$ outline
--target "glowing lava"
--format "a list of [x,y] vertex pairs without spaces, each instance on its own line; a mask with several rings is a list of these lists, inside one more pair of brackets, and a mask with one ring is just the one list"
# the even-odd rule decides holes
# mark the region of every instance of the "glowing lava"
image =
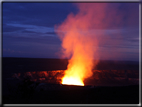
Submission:
[[[71,85],[77,85],[84,86],[83,79],[83,75],[81,73],[83,69],[81,69],[80,65],[79,67],[72,65],[71,60],[69,62],[71,63],[68,65],[68,69],[66,70],[65,71],[65,75],[62,79],[62,84]],[[69,67],[70,66],[72,67]]]
[[65,76],[62,81],[62,84],[73,85],[77,85],[84,86],[84,84],[81,79],[70,76],[70,77]]

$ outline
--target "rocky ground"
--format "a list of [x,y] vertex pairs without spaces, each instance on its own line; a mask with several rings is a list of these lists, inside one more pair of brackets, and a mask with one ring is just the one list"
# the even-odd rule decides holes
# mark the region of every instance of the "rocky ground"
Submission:
[[64,71],[66,68],[67,62],[66,60],[44,59],[25,59],[19,58],[21,59],[15,58],[4,58],[2,64],[2,103],[5,104],[139,104],[139,75],[138,64],[135,62],[130,62],[126,64],[121,64],[109,62],[105,64],[107,62],[102,62],[102,65],[98,65],[98,69],[94,69],[92,77],[88,79],[84,80],[85,85],[84,87],[78,86],[68,86],[60,84],[62,76],[64,75]]
[[139,102],[139,87],[138,85],[124,86],[72,86],[56,84],[40,83],[33,82],[29,81],[25,81],[25,82],[19,84],[12,87],[9,87],[9,93],[5,94],[2,98],[3,104],[138,104]]

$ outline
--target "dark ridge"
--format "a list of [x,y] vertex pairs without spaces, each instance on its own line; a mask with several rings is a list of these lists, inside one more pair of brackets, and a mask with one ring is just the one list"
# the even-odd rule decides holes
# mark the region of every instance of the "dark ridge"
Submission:
[[[63,59],[47,58],[17,58],[7,57],[3,57],[2,60],[2,70],[5,71],[23,72],[30,71],[42,71],[46,70],[44,71],[55,70],[63,70],[67,69],[68,61],[68,59]],[[119,70],[123,70],[127,69],[128,70],[139,70],[139,62],[131,61],[101,61],[103,60],[99,61],[98,64],[92,69],[103,70],[113,70],[111,69]]]

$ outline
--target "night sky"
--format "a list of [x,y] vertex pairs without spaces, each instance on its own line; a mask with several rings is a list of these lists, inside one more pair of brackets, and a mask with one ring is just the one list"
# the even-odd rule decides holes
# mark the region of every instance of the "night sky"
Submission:
[[[61,41],[55,32],[55,25],[58,25],[57,26],[63,22],[72,11],[73,15],[78,13],[78,9],[76,4],[74,3],[27,3],[9,3],[3,2],[2,5],[2,29],[2,43],[3,41],[2,46],[3,57],[17,57],[40,58],[60,58],[58,54],[61,48]],[[110,3],[110,6],[108,10],[117,10],[118,14],[122,15],[121,20],[120,18],[121,25],[120,23],[111,25],[109,28],[102,29],[92,28],[91,31],[96,32],[94,33],[100,35],[102,31],[106,33],[106,37],[105,35],[104,38],[105,41],[105,37],[109,38],[106,43],[103,43],[99,45],[99,47],[100,59],[105,60],[125,60],[138,61],[139,59],[139,3]],[[111,18],[113,21],[115,17],[112,16]],[[117,57],[114,57],[113,54],[118,55]],[[118,34],[120,35],[122,36],[118,36]]]

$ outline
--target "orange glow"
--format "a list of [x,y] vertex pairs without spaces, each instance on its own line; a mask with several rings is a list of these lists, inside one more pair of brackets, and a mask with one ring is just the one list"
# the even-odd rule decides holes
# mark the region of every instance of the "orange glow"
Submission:
[[84,86],[84,84],[81,79],[73,77],[67,77],[67,76],[62,79],[62,84],[73,85],[77,85]]
[[[56,32],[60,38],[62,42],[62,53],[61,57],[65,57],[69,58],[69,63],[67,67],[67,70],[65,70],[65,74],[63,78],[62,79],[62,84],[73,85],[79,85],[84,86],[84,79],[89,77],[92,76],[92,68],[96,66],[97,62],[96,58],[98,58],[98,54],[96,52],[98,44],[98,41],[95,35],[88,32],[92,26],[96,25],[97,24],[98,26],[98,22],[95,21],[95,23],[93,22],[95,17],[97,17],[93,14],[92,16],[93,11],[92,10],[92,4],[86,5],[88,4],[79,4],[79,13],[75,15],[73,13],[69,14],[67,18],[61,25],[57,26],[55,26]],[[91,8],[86,8],[86,6],[91,6]],[[96,6],[97,10],[99,7],[97,4]],[[100,16],[103,17],[103,16],[104,15]],[[96,62],[94,60],[95,58]]]
[[[62,84],[69,84],[84,85],[84,80],[92,76],[92,70],[97,64],[99,60],[99,56],[109,58],[110,54],[104,51],[102,51],[103,49],[101,46],[106,43],[110,43],[110,39],[109,35],[105,33],[106,31],[105,29],[111,28],[114,25],[120,24],[120,20],[122,16],[116,14],[118,10],[110,10],[109,8],[109,4],[105,3],[76,3],[78,4],[74,4],[78,7],[78,12],[77,14],[71,13],[68,15],[64,22],[59,25],[56,25],[55,28],[57,34],[62,42],[61,57],[62,58],[69,58],[69,62],[63,78],[62,79]],[[118,43],[112,41],[114,45]],[[113,17],[116,20],[112,20],[112,15]],[[117,57],[116,53],[114,56]],[[102,54],[104,55],[99,55]],[[111,56],[113,55],[112,53]]]

